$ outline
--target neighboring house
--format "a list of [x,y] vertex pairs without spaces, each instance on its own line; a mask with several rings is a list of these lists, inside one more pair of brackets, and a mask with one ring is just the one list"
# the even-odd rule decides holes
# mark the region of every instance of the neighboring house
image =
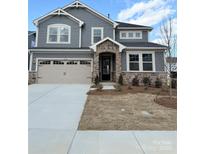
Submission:
[[[28,31],[28,47],[29,49],[33,47],[35,47],[36,36],[36,32],[34,31]],[[28,51],[28,70],[30,66],[30,54]]]
[[150,76],[153,82],[158,76],[166,80],[164,52],[168,47],[158,44],[149,42],[149,32],[152,31],[152,27],[132,24],[114,21],[107,17],[106,17],[80,1],[75,1],[70,4],[62,8],[57,9],[35,20],[34,23],[37,27],[36,36],[36,46],[32,48],[29,48],[30,54],[30,73],[32,78],[36,77],[35,83],[89,83],[97,76],[99,76],[100,81],[111,81],[116,82],[122,73],[125,83],[132,79],[135,75],[139,75],[140,80],[144,76]]

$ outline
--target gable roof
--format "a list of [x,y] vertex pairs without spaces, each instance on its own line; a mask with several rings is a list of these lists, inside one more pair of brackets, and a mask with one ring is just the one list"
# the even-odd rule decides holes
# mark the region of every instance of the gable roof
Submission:
[[108,40],[114,43],[115,44],[117,44],[119,46],[120,52],[127,47],[124,46],[124,45],[114,40],[109,37],[107,37],[105,38],[100,41],[96,43],[89,47],[94,50],[95,53],[96,51],[96,47],[100,44]]
[[53,11],[45,15],[38,18],[33,21],[35,25],[38,25],[39,21],[49,16],[56,15],[63,15],[71,17],[74,21],[78,22],[81,27],[84,23],[84,22],[77,18],[67,12],[60,8],[59,8],[57,9],[56,9]]
[[118,25],[118,23],[109,18],[98,12],[92,8],[85,4],[79,1],[80,0],[76,0],[70,4],[67,5],[62,8],[64,10],[68,8],[77,7],[85,8],[92,12],[99,17],[100,17],[105,20],[108,21],[108,22],[113,24],[114,28]]
[[137,29],[146,29],[151,31],[153,28],[149,26],[140,25],[127,23],[123,22],[116,21],[119,25],[118,24],[118,29],[124,29],[122,28],[130,29],[128,28]]

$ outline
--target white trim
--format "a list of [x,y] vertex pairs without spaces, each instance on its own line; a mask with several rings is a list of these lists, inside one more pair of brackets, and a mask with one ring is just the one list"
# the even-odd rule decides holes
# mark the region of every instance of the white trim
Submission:
[[84,22],[77,18],[67,12],[60,8],[57,9],[45,15],[34,20],[33,23],[36,25],[38,25],[39,21],[42,20],[42,19],[47,17],[51,15],[63,15],[68,16],[75,20],[75,21],[79,22],[79,26],[81,27],[84,23]]
[[38,39],[39,29],[37,25],[36,36],[36,41],[35,45],[37,48],[38,44]]
[[141,27],[117,27],[117,29],[122,30],[128,30],[126,29],[135,30],[147,30],[151,31],[153,29],[151,28],[147,28],[143,27],[145,28]]
[[161,49],[166,50],[168,48],[166,47],[126,47],[126,49]]
[[70,52],[71,51],[76,52],[80,51],[78,52],[84,51],[82,52],[87,51],[91,51],[91,49],[54,49],[56,48],[48,49],[42,49],[38,48],[40,49],[28,49],[32,52],[39,52],[37,51],[42,52],[44,51],[47,52],[45,51],[50,52],[57,52],[61,51]]
[[[127,51],[126,54],[126,67],[127,65],[126,69],[126,72],[156,72],[155,57],[155,51]],[[142,55],[144,54],[152,54],[152,69],[154,70],[150,71],[143,71],[143,64]],[[130,70],[129,67],[130,69],[129,65],[130,65],[129,59],[129,55],[132,54],[138,54],[139,56],[139,71]]]
[[[46,43],[49,44],[70,44],[71,40],[71,26],[64,24],[51,24],[47,26],[47,39]],[[60,27],[64,27],[68,28],[68,42],[60,42],[60,33],[59,29]],[[52,28],[53,27],[57,28],[57,42],[50,42],[49,39],[49,34],[50,28]]]
[[114,41],[116,37],[115,36],[115,28],[113,28],[113,39]]
[[80,26],[79,28],[79,48],[81,48],[82,44],[82,30]]
[[50,58],[46,57],[48,58],[39,57],[37,58],[36,59],[36,66],[35,71],[38,72],[38,67],[39,63],[38,65],[39,60],[66,60],[64,61],[69,60],[87,60],[91,61],[91,74],[93,71],[93,59],[91,58]]
[[107,40],[108,40],[114,43],[115,45],[116,43],[119,47],[120,52],[122,52],[122,50],[126,48],[125,46],[118,42],[108,37],[107,37],[102,40],[96,43],[89,47],[94,50],[95,53],[96,51],[96,49],[97,45],[98,45]]
[[[70,7],[83,7],[86,8],[100,17],[105,20],[112,23],[114,28],[116,28],[116,26],[120,25],[118,23],[114,21],[109,18],[108,18],[102,14],[96,11],[90,7],[83,3],[77,0],[77,1],[72,2],[72,3],[67,5],[62,8],[64,10]],[[76,2],[78,5],[75,5]],[[80,6],[79,5],[80,3]]]
[[33,53],[30,53],[30,57],[29,66],[29,71],[32,71],[32,66],[33,62],[32,64],[33,58]]
[[94,43],[93,34],[94,36],[94,30],[101,30],[101,41],[103,39],[104,35],[104,28],[102,27],[91,27],[91,45],[95,44]]
[[[142,39],[142,31],[136,31],[138,30],[134,31],[120,31],[120,39],[134,39],[132,40],[137,39]],[[135,33],[138,32],[140,33],[140,37],[136,37]],[[126,37],[122,37],[122,33],[126,33]],[[129,33],[133,33],[133,37],[129,37]]]

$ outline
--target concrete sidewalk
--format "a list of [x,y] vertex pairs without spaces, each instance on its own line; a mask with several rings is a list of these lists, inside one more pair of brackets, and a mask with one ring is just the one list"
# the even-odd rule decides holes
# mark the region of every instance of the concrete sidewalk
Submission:
[[89,85],[31,85],[29,88],[29,154],[176,154],[176,131],[77,131],[78,124],[87,98],[86,92],[89,90]]
[[174,131],[78,131],[75,137],[71,147],[69,150],[68,154],[176,154],[176,132]]

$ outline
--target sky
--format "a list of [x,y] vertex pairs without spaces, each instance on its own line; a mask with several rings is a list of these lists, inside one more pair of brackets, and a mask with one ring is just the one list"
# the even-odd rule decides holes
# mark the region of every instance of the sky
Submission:
[[[110,18],[114,20],[119,21],[143,25],[150,26],[154,28],[149,36],[149,41],[159,43],[160,37],[160,33],[159,28],[162,23],[165,22],[168,17],[171,17],[173,20],[173,24],[174,34],[176,34],[177,24],[177,12],[176,0],[79,0],[81,1],[94,9],[99,12],[105,15],[110,14]],[[34,30],[36,29],[33,23],[33,20],[57,8],[60,8],[74,1],[75,0],[29,0],[28,9],[28,15],[29,19],[28,20],[29,30]]]

